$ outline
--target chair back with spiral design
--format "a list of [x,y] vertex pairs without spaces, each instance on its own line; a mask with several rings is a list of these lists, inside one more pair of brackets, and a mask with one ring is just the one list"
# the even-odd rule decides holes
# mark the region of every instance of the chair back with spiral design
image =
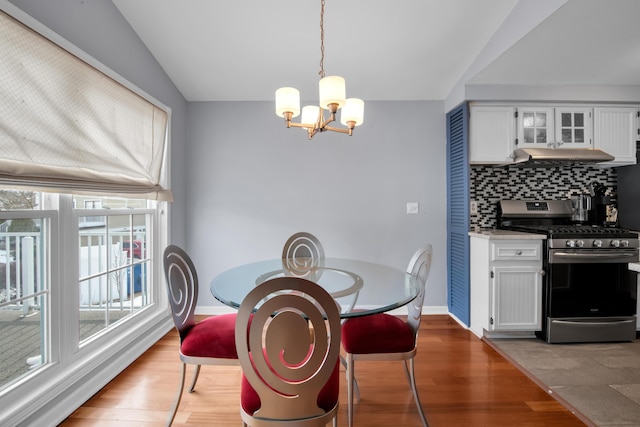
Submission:
[[244,378],[241,393],[241,414],[244,422],[251,427],[286,420],[304,420],[305,425],[322,426],[336,417],[339,385],[340,316],[334,299],[320,286],[306,279],[295,277],[279,277],[261,283],[245,297],[238,312],[236,326],[236,344]]

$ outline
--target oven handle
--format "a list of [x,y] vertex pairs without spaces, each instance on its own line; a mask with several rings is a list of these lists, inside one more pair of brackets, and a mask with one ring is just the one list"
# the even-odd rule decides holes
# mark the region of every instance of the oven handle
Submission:
[[563,320],[553,319],[552,322],[558,324],[569,324],[589,326],[609,326],[612,324],[619,324],[636,323],[636,318],[632,319],[620,319],[610,320],[606,319],[601,321],[567,320]]
[[590,250],[568,251],[559,251],[551,250],[549,253],[549,263],[589,263],[625,263],[638,261],[639,254],[637,250],[627,251],[621,251],[617,250],[613,251],[609,250]]

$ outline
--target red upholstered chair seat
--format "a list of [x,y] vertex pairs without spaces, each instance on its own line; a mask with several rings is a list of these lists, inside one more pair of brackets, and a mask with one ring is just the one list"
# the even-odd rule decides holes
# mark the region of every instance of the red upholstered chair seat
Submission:
[[[340,360],[336,364],[335,368],[326,384],[321,390],[318,396],[317,403],[320,408],[328,412],[335,406],[338,400],[339,392],[339,374]],[[261,406],[261,402],[257,393],[243,374],[242,376],[241,389],[241,405],[244,411],[251,415],[253,415]]]
[[346,352],[353,354],[390,353],[399,353],[411,351],[415,346],[414,334],[407,323],[401,319],[395,316],[382,313],[374,315],[352,318],[346,321],[342,327],[342,343]]
[[186,356],[195,357],[206,357],[236,359],[238,358],[236,349],[235,338],[235,327],[236,313],[212,316],[207,318],[194,325],[187,333],[181,344],[181,353]]

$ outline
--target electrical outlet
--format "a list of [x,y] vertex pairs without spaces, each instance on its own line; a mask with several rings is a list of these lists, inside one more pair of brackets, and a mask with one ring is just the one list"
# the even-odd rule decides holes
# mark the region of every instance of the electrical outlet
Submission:
[[417,214],[419,211],[419,207],[418,203],[413,202],[411,203],[407,203],[406,210],[407,208],[407,214]]
[[478,206],[477,201],[473,200],[471,201],[470,202],[470,214],[473,215],[477,215],[478,211]]

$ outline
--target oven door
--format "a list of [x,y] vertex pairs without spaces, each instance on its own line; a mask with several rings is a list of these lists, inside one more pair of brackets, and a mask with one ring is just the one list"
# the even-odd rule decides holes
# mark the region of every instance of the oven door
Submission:
[[638,249],[618,249],[614,250],[598,249],[549,249],[545,315],[549,318],[578,318],[635,316],[636,312],[637,287],[636,273],[628,269],[628,262],[638,260]]

